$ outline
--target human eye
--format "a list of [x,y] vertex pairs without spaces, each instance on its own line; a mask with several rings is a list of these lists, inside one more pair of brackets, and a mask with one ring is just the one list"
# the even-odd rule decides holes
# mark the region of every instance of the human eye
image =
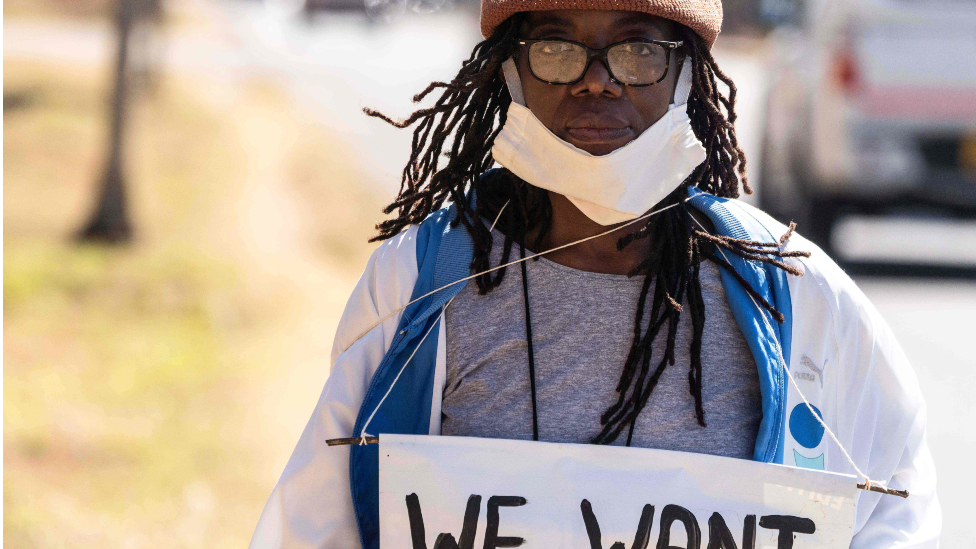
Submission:
[[575,45],[564,41],[556,40],[542,41],[540,49],[542,53],[555,55],[575,50]]
[[628,42],[620,45],[621,51],[626,54],[645,57],[652,55],[652,50],[650,44],[639,42]]

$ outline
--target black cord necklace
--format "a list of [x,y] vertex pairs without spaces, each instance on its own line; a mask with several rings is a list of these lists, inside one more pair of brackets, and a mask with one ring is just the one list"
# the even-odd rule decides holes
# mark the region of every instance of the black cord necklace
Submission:
[[[521,269],[525,315],[526,337],[527,343],[529,376],[531,396],[533,441],[539,441],[536,383],[534,356],[534,352],[528,291],[527,270],[524,244],[520,244],[520,256],[523,261],[520,262]],[[626,446],[631,446],[634,427],[634,423],[632,421],[628,434]]]
[[536,389],[534,354],[528,291],[527,270],[525,258],[525,251],[524,244],[520,243],[521,268],[525,314],[526,337],[527,341],[529,375],[531,395],[532,413],[532,421],[533,441],[539,441]]

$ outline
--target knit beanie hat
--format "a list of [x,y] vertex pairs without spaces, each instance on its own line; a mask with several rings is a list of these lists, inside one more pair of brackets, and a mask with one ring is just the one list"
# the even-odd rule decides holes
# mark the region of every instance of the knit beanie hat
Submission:
[[481,0],[481,16],[480,23],[483,36],[487,38],[493,33],[496,27],[512,15],[519,12],[567,9],[618,10],[643,12],[681,23],[696,32],[710,49],[719,33],[723,17],[722,0]]

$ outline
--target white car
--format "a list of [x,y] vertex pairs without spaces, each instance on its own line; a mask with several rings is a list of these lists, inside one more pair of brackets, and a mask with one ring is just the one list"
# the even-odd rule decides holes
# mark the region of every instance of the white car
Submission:
[[830,249],[830,227],[844,214],[871,215],[897,211],[928,212],[942,216],[976,215],[976,0],[806,0],[762,0],[765,13],[793,21],[776,29],[769,39],[769,81],[759,194],[761,206],[780,219],[801,221],[805,235]]

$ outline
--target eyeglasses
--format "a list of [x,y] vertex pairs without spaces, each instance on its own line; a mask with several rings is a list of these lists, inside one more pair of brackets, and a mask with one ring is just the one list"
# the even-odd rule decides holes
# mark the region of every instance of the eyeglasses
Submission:
[[580,81],[594,58],[601,60],[609,73],[611,80],[619,84],[634,86],[650,86],[663,80],[667,74],[671,51],[682,46],[682,41],[676,42],[636,38],[621,41],[596,50],[575,41],[559,39],[533,39],[519,40],[518,45],[528,48],[528,65],[531,72],[537,79],[550,84],[574,84]]

